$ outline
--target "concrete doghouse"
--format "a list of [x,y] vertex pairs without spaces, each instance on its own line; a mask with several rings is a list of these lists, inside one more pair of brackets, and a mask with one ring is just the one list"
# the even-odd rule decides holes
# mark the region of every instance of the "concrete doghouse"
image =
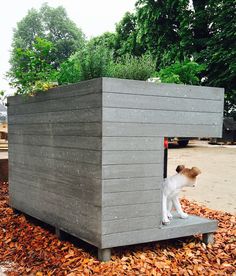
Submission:
[[10,203],[12,207],[50,224],[56,227],[58,233],[63,230],[96,246],[101,260],[108,260],[110,256],[110,248],[115,247],[192,235],[203,232],[205,241],[211,241],[211,233],[217,229],[217,222],[191,215],[187,220],[175,219],[167,226],[162,226],[161,185],[163,178],[163,137],[222,137],[222,125],[224,91],[220,88],[167,84],[158,84],[139,81],[105,78],[99,78],[67,86],[55,88],[27,99],[18,95],[8,98],[9,144],[9,163]]

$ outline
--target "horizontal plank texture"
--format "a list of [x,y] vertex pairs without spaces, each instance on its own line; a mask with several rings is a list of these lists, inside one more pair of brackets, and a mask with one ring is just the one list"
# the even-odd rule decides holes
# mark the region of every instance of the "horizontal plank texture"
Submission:
[[162,239],[165,235],[164,231],[160,230],[162,213],[161,204],[162,200],[161,187],[163,179],[163,137],[214,137],[221,136],[223,101],[223,89],[180,85],[157,84],[138,81],[103,78],[103,90],[102,125],[103,138],[102,145],[102,192],[102,244],[103,248],[148,241]]
[[101,78],[79,84],[53,89],[51,91],[40,94],[34,97],[26,98],[18,96],[10,98],[8,111],[9,121],[9,155],[10,177],[10,202],[13,207],[74,235],[99,247],[101,242],[101,188],[102,128],[101,115],[102,93]]
[[[37,93],[37,95],[33,97],[22,97],[21,95],[10,97],[8,97],[8,102],[9,106],[16,105],[27,105],[32,103],[36,103],[48,101],[62,98],[65,99],[69,97],[77,97],[79,92],[80,97],[81,96],[85,96],[83,95],[98,93],[98,94],[102,92],[102,78],[97,78],[99,79],[95,79],[82,82],[75,84],[74,84],[53,88],[46,92]],[[8,114],[15,113],[15,108],[13,112],[13,109],[12,111],[8,110]],[[24,109],[23,113],[28,113]]]
[[[130,219],[125,224],[125,220],[120,220],[121,227],[119,228],[120,232],[111,225],[109,229],[106,222],[105,224],[106,234],[102,236],[102,248],[108,248],[118,246],[129,245],[139,243],[143,243],[162,240],[171,239],[180,237],[184,237],[194,235],[201,233],[209,233],[217,231],[217,221],[195,216],[189,216],[188,219],[181,219],[174,215],[174,218],[168,226],[158,226],[158,225],[154,216],[152,220],[147,220],[147,217],[143,218],[143,220],[135,219]],[[139,230],[133,231],[128,231],[131,220],[134,224],[139,223]],[[149,228],[143,227],[144,220],[150,226]],[[112,229],[113,233],[109,230]],[[116,224],[119,226],[119,223]]]
[[139,81],[103,78],[103,127],[104,135],[111,136],[121,135],[128,136],[134,135],[141,136],[145,133],[151,136],[165,136],[169,137],[173,136],[184,137],[221,137],[222,133],[223,103],[224,105],[224,89],[218,88],[168,84],[158,84]]

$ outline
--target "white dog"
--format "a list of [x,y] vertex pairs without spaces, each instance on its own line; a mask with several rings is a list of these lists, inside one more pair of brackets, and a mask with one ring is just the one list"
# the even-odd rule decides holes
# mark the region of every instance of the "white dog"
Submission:
[[179,216],[184,219],[188,217],[189,216],[185,213],[184,213],[181,207],[178,196],[179,193],[183,187],[194,187],[196,183],[196,177],[202,172],[196,167],[192,167],[191,169],[187,168],[186,169],[184,165],[180,165],[176,168],[177,174],[174,175],[165,179],[164,178],[163,187],[163,203],[162,201],[163,207],[163,216],[162,220],[163,224],[168,224],[172,218],[171,212],[172,208],[172,204],[173,204]]

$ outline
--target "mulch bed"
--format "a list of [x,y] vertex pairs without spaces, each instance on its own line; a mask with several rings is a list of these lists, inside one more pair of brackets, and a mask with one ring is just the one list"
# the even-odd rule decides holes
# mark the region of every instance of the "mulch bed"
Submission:
[[184,210],[188,213],[219,220],[219,229],[215,236],[215,244],[206,246],[202,241],[201,235],[190,238],[179,239],[163,242],[156,242],[140,245],[117,248],[112,251],[112,260],[106,263],[98,261],[94,252],[94,248],[76,244],[70,241],[59,241],[50,228],[39,226],[23,214],[15,214],[8,204],[8,183],[0,182],[0,265],[12,263],[13,267],[8,271],[8,275],[34,275],[38,276],[47,275],[148,275],[236,275],[236,217],[228,213],[214,211],[184,199],[182,203]]

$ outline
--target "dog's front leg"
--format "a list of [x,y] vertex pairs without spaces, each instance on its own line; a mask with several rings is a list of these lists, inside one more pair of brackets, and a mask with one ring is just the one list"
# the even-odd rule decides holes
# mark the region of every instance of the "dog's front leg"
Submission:
[[167,204],[167,198],[163,193],[162,204],[162,212],[163,216],[162,221],[163,224],[167,224],[171,221],[168,219]]
[[184,219],[188,217],[188,214],[184,213],[182,209],[181,205],[177,196],[173,198],[173,203],[176,209],[176,210],[180,217]]

